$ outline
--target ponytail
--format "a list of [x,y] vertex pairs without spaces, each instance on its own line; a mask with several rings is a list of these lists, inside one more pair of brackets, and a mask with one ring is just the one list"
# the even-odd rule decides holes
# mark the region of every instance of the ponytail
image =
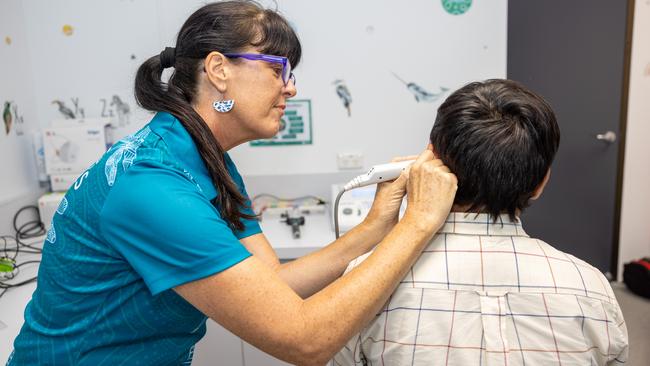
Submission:
[[197,62],[197,59],[177,58],[176,62],[177,68],[167,84],[161,80],[163,69],[159,56],[154,56],[145,61],[138,69],[135,82],[135,97],[138,104],[143,108],[154,112],[165,111],[175,116],[185,128],[193,140],[206,166],[212,182],[218,193],[212,203],[220,213],[222,217],[232,229],[240,231],[244,229],[241,219],[253,219],[257,217],[242,212],[247,206],[247,202],[228,172],[225,162],[224,151],[201,116],[194,109],[191,104],[192,96],[187,94],[186,90],[194,90],[193,85],[195,77],[192,73]]
[[[166,48],[162,53],[147,60],[138,69],[135,82],[135,97],[140,106],[151,111],[165,111],[173,115],[181,122],[192,138],[206,166],[218,194],[212,202],[231,228],[241,231],[244,227],[240,219],[253,219],[257,217],[241,212],[247,206],[247,201],[230,176],[226,167],[223,148],[219,144],[206,123],[192,106],[197,90],[197,79],[204,59],[211,52],[217,50],[223,53],[240,52],[248,47],[254,46],[261,53],[287,56],[294,67],[298,65],[301,57],[301,46],[297,36],[287,21],[275,11],[262,8],[257,2],[249,0],[235,0],[210,3],[199,8],[186,20],[179,32],[175,48]],[[174,66],[174,72],[166,84],[160,79],[164,68]]]

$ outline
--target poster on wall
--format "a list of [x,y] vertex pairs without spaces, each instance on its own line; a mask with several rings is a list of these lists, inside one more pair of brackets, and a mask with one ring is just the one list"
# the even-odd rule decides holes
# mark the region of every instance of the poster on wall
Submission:
[[312,145],[312,123],[311,100],[292,100],[287,102],[284,116],[281,117],[280,124],[280,128],[278,132],[273,138],[258,140],[250,142],[250,145],[254,147],[261,146],[296,145]]

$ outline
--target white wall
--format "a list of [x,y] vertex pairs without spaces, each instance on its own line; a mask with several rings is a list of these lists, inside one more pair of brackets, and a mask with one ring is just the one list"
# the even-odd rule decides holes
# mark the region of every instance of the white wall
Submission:
[[[448,93],[434,103],[416,102],[405,86],[390,73],[394,72],[408,82],[415,82],[430,92],[438,92],[442,85],[452,90],[469,81],[506,75],[506,54],[507,0],[475,1],[464,15],[448,15],[440,1],[414,0],[400,7],[393,1],[329,1],[277,0],[277,6],[295,27],[303,45],[303,59],[297,70],[299,99],[311,99],[313,144],[304,146],[252,147],[246,144],[231,152],[244,176],[326,174],[337,173],[336,154],[340,152],[363,153],[365,166],[385,161],[394,156],[418,153],[426,144],[437,106]],[[118,95],[131,106],[131,123],[118,131],[118,137],[136,130],[150,120],[150,115],[136,107],[132,93],[135,71],[144,60],[158,53],[166,46],[172,46],[182,23],[204,1],[148,0],[131,1],[123,0],[92,2],[84,0],[5,0],[0,2],[0,101],[9,100],[17,102],[25,121],[25,137],[0,135],[0,231],[15,211],[16,202],[34,201],[39,194],[28,132],[45,127],[62,116],[52,101],[61,100],[73,109],[72,99],[77,99],[87,118],[101,117],[104,111],[102,100]],[[336,94],[333,81],[343,79],[352,93],[352,116],[348,116]],[[73,35],[64,35],[63,25],[73,26]],[[5,36],[13,38],[10,46],[4,43]],[[275,1],[263,0],[272,7]]]
[[630,75],[629,97],[626,142],[620,236],[619,265],[619,273],[618,278],[622,279],[623,264],[631,260],[650,255],[650,227],[648,223],[648,210],[650,206],[650,144],[647,140],[650,136],[650,1],[635,1],[635,8]]
[[[16,102],[24,119],[24,136],[17,136],[15,128],[8,136],[4,132],[4,124],[0,118],[0,234],[12,234],[11,218],[20,207],[34,204],[43,191],[39,186],[32,150],[31,134],[63,117],[51,101],[62,100],[72,109],[71,98],[79,98],[79,104],[85,111],[85,117],[98,117],[102,115],[102,99],[110,100],[113,95],[119,95],[129,104],[133,112],[131,124],[118,130],[119,136],[136,130],[148,121],[149,115],[136,107],[133,95],[133,82],[136,69],[145,59],[159,52],[164,45],[172,44],[179,27],[190,12],[200,5],[200,1],[147,0],[137,1],[113,1],[91,2],[79,0],[2,0],[0,6],[0,107],[4,107],[4,101]],[[61,30],[66,23],[73,27],[73,34],[67,37]],[[7,44],[4,37],[10,37],[11,43]]]
[[[325,1],[281,0],[278,7],[295,27],[303,45],[303,60],[296,70],[298,99],[312,99],[314,140],[312,145],[284,147],[254,147],[244,144],[234,150],[232,155],[244,175],[333,173],[337,171],[336,153],[354,152],[363,154],[365,167],[387,161],[393,156],[417,154],[426,147],[438,106],[449,93],[432,103],[417,102],[402,83],[390,73],[394,72],[407,82],[414,82],[431,92],[437,92],[441,86],[454,90],[470,81],[506,76],[507,42],[507,0],[475,1],[464,15],[451,15],[444,10],[439,0],[414,0],[406,2],[329,0]],[[352,95],[351,118],[342,106],[332,84],[337,79],[344,79]]]
[[4,112],[5,101],[10,102],[18,107],[18,115],[23,117],[23,123],[21,127],[11,110],[13,122],[9,134],[6,133],[4,120],[0,117],[0,234],[9,234],[9,223],[17,207],[25,202],[35,203],[35,199],[40,192],[36,176],[36,171],[32,156],[31,137],[31,131],[38,130],[38,117],[33,108],[34,93],[33,82],[33,72],[23,9],[23,2],[19,0],[4,0],[0,4],[0,62],[0,115]]

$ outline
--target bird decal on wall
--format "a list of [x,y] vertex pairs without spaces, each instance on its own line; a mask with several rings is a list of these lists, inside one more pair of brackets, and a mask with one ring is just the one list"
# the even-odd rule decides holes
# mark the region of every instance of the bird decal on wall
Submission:
[[130,111],[130,106],[126,102],[122,101],[118,95],[113,95],[110,105],[115,107],[117,113],[119,126],[123,127],[124,126],[130,123],[129,117],[131,112]]
[[13,119],[11,111],[11,102],[7,101],[5,101],[3,113],[3,119],[4,121],[6,134],[8,135],[11,129]]
[[343,105],[347,110],[349,116],[351,116],[351,107],[352,99],[351,94],[348,89],[343,80],[337,79],[333,83],[336,87],[336,92],[341,101]]
[[52,104],[56,104],[58,107],[58,111],[67,119],[72,119],[76,118],[76,117],[73,111],[65,105],[65,103],[59,100],[56,100],[52,101]]
[[404,84],[407,88],[414,96],[417,102],[423,101],[426,102],[433,102],[439,99],[442,95],[446,93],[449,89],[445,87],[440,87],[440,91],[437,93],[431,93],[426,90],[417,84],[413,82],[407,82],[402,79],[394,73],[392,73],[398,80]]

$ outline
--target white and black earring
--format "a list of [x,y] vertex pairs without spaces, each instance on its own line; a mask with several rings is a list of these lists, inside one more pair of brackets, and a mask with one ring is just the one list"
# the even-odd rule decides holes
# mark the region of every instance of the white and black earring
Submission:
[[226,113],[233,109],[234,104],[234,100],[230,99],[231,100],[220,100],[214,101],[213,106],[213,107],[216,111],[222,113]]

